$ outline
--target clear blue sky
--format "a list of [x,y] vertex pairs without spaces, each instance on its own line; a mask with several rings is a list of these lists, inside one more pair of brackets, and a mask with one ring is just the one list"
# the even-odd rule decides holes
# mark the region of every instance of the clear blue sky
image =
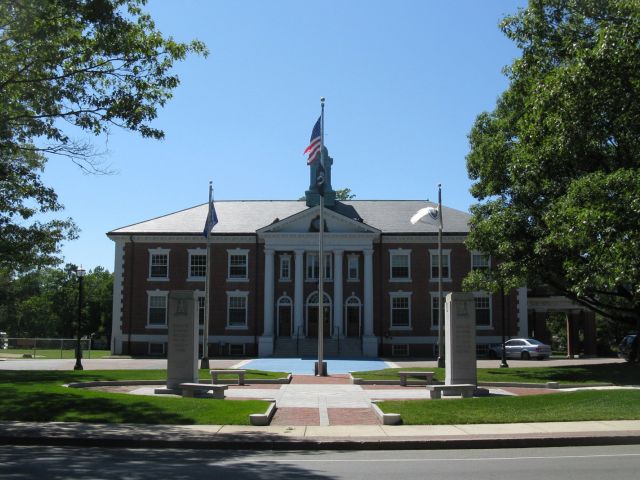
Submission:
[[165,141],[151,140],[114,128],[108,137],[91,138],[97,149],[107,151],[103,159],[118,173],[107,176],[87,176],[65,159],[50,159],[44,175],[45,182],[54,187],[66,209],[64,214],[73,218],[81,229],[80,239],[63,246],[65,261],[93,268],[99,264],[113,271],[113,244],[105,235],[106,231],[207,202],[209,180],[213,181],[216,199],[296,199],[303,195],[310,179],[303,152],[320,111],[319,97],[326,96],[325,143],[334,160],[333,187],[349,187],[358,199],[437,199],[437,183],[443,183],[443,204],[466,211],[474,201],[470,196],[465,157],[469,149],[467,136],[478,113],[493,109],[497,98],[509,85],[501,70],[520,54],[498,28],[499,20],[525,6],[526,0],[470,0],[460,1],[404,0],[333,0],[314,2],[294,0],[174,1],[150,0],[147,8],[163,33],[183,42],[195,38],[204,41],[210,50],[209,58],[190,57],[175,68],[182,80],[172,100],[162,109],[154,125],[166,131]]

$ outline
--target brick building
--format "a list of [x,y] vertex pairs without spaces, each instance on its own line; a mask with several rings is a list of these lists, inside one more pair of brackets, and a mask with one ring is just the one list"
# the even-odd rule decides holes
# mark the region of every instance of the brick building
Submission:
[[[217,201],[215,205],[219,222],[212,231],[209,333],[209,355],[310,355],[315,353],[318,316],[318,263],[324,263],[326,282],[324,289],[325,352],[327,356],[431,356],[437,354],[438,330],[438,269],[437,226],[424,223],[412,225],[409,220],[418,209],[434,205],[426,201],[336,200],[331,185],[332,159],[326,156],[325,260],[318,262],[319,196],[311,181],[304,201]],[[112,351],[118,353],[162,355],[167,351],[167,297],[170,290],[192,290],[200,323],[204,322],[206,240],[202,234],[208,208],[205,204],[111,231],[107,236],[115,242],[115,267]],[[443,206],[443,292],[462,291],[462,280],[471,268],[488,268],[491,260],[481,253],[468,251],[463,244],[468,232],[469,214]],[[476,291],[477,344],[480,354],[501,338],[500,296]],[[506,296],[506,335],[528,336],[527,291],[523,288]],[[311,165],[310,178],[316,178]]]

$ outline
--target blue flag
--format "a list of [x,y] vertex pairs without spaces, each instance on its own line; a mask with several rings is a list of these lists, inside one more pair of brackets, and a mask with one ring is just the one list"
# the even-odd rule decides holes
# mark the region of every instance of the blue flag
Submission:
[[218,220],[213,200],[209,203],[209,209],[207,217],[204,228],[203,234],[206,239],[209,235],[214,226],[218,223]]

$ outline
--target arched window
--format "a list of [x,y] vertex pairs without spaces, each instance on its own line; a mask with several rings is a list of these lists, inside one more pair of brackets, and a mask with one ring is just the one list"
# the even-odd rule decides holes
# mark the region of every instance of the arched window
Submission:
[[[317,291],[310,294],[307,298],[305,307],[306,315],[306,335],[310,337],[318,337],[318,321],[319,317],[318,312],[319,308],[319,296]],[[325,338],[330,336],[332,321],[332,304],[330,296],[325,292],[323,292],[323,330]]]

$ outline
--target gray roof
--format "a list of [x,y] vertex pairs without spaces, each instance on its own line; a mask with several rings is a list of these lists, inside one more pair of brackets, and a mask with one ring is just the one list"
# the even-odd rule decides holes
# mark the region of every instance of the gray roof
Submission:
[[[384,234],[437,233],[437,225],[419,222],[413,226],[409,220],[419,209],[430,206],[437,206],[432,202],[409,200],[351,200],[338,202],[330,209],[351,219],[361,219],[366,224],[379,230]],[[304,200],[294,201],[247,201],[215,201],[215,207],[219,222],[213,229],[213,234],[254,234],[257,230],[273,223],[276,219],[281,220],[308,209]],[[107,235],[152,234],[202,234],[207,214],[207,203],[113,230]],[[467,233],[469,229],[468,221],[470,217],[468,213],[443,206],[443,230],[448,233]]]

